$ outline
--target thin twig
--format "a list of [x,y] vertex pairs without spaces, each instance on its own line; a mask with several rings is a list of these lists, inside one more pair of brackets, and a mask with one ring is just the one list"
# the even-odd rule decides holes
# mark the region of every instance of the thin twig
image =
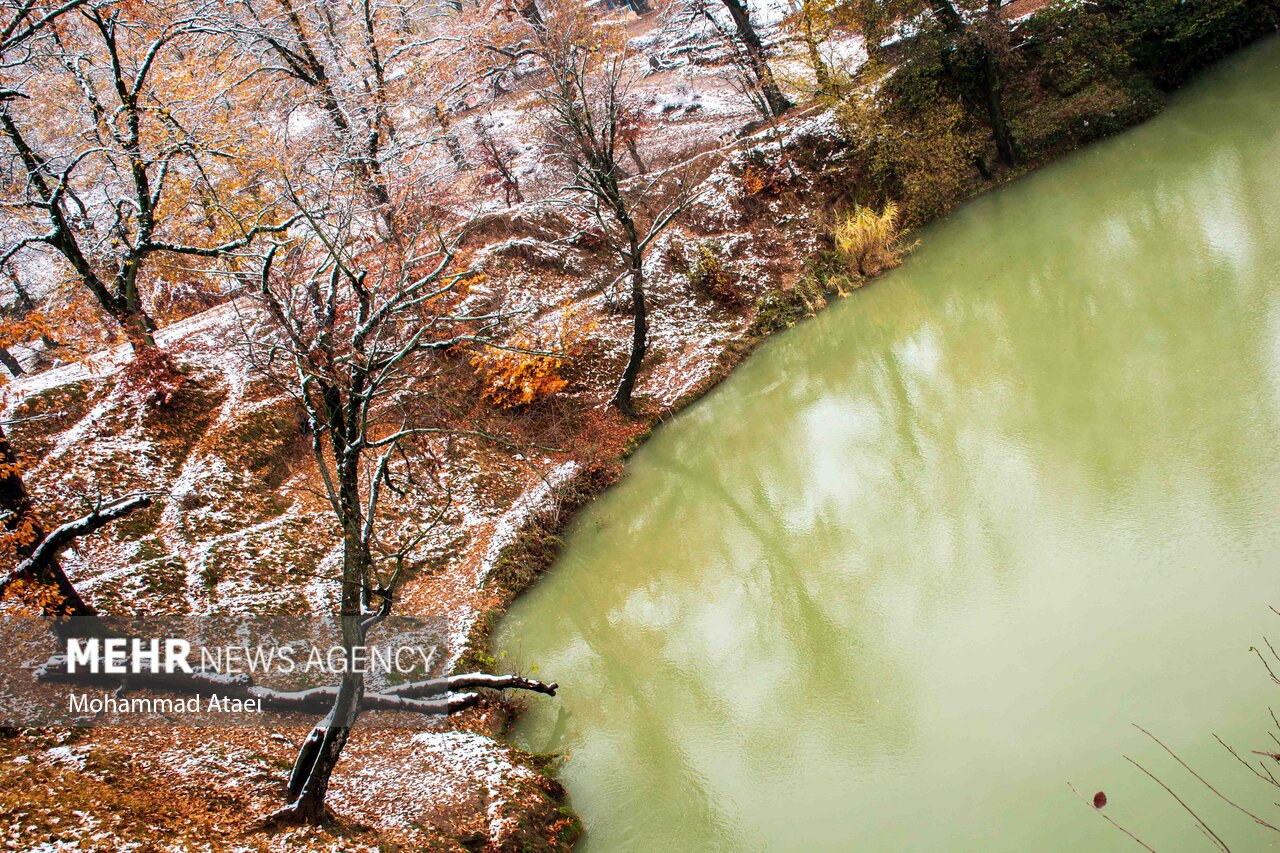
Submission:
[[1181,765],[1207,788],[1225,802],[1237,810],[1253,819],[1257,823],[1274,831],[1280,832],[1280,829],[1236,803],[1221,792],[1207,781],[1165,744],[1140,725],[1134,724],[1136,728],[1157,743]]
[[1163,788],[1179,803],[1216,842],[1219,847],[1226,853],[1230,853],[1229,848],[1187,804],[1166,784],[1140,764],[1127,756],[1123,757],[1140,770]]
[[1215,733],[1213,736],[1218,743],[1222,746],[1240,763],[1261,780],[1277,786],[1276,780],[1265,767],[1265,765],[1261,765],[1264,772],[1261,772],[1252,765],[1243,759],[1233,748],[1224,741]]

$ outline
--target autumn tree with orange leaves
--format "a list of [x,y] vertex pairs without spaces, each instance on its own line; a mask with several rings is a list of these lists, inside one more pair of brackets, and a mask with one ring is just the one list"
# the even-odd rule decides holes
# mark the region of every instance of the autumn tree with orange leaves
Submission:
[[[152,502],[149,495],[133,494],[95,504],[87,515],[48,529],[35,509],[22,477],[24,465],[0,424],[0,598],[19,598],[39,609],[59,636],[101,635],[107,632],[93,607],[85,601],[67,577],[58,560],[58,553],[77,539],[92,533]],[[29,0],[8,0],[0,6],[0,68],[4,73],[4,84],[0,91],[0,120],[7,129],[15,124],[9,110],[12,102],[29,97],[21,87],[23,73],[44,42],[71,12],[87,7],[85,0],[72,0],[59,4],[42,4]],[[33,335],[47,336],[51,330],[18,278],[10,272],[15,295],[14,307],[3,323],[3,349],[5,365],[16,377],[22,370],[7,348]],[[27,244],[20,237],[4,254],[0,267]],[[27,180],[47,189],[47,174],[27,174]],[[53,219],[62,213],[52,205],[45,209]],[[31,161],[18,148],[19,161],[25,165]]]
[[151,495],[136,493],[95,503],[86,515],[48,529],[35,509],[22,478],[23,464],[0,426],[0,598],[17,598],[39,609],[57,636],[101,636],[109,633],[95,610],[81,595],[67,577],[58,560],[58,553],[77,539],[92,534],[113,521],[151,504]]
[[244,212],[223,201],[231,188],[237,189],[235,155],[225,150],[223,106],[208,95],[219,46],[201,34],[197,9],[188,4],[172,5],[83,2],[55,18],[4,54],[5,88],[0,104],[0,133],[6,144],[8,181],[2,190],[15,227],[3,236],[0,267],[34,251],[55,252],[76,284],[86,289],[136,349],[153,346],[157,324],[148,303],[167,270],[191,261],[206,262],[227,258],[262,234],[282,232],[289,224],[269,201]]

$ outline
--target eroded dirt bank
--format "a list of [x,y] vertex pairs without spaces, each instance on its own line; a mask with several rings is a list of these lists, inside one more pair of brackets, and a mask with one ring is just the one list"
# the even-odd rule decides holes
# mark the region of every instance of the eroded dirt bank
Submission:
[[[446,668],[487,666],[487,631],[501,610],[551,562],[558,532],[576,508],[617,478],[621,461],[650,428],[718,382],[757,339],[755,305],[767,292],[788,289],[817,245],[811,218],[817,208],[798,191],[744,199],[739,190],[742,155],[756,140],[709,151],[704,195],[653,254],[651,355],[641,381],[643,419],[627,419],[605,405],[626,354],[628,315],[615,305],[610,264],[582,226],[551,205],[530,204],[484,218],[470,238],[471,265],[485,276],[476,293],[529,301],[541,322],[552,323],[566,311],[589,312],[597,325],[588,351],[573,364],[566,391],[525,412],[497,412],[481,399],[481,377],[472,374],[457,395],[460,406],[485,409],[486,424],[511,443],[461,442],[448,462],[449,509],[423,550],[423,567],[401,595],[396,611],[438,619]],[[294,401],[249,368],[242,345],[256,307],[244,298],[164,328],[158,338],[189,379],[169,405],[155,410],[141,405],[120,372],[129,355],[122,349],[26,377],[7,388],[11,438],[30,460],[24,476],[47,518],[76,513],[86,495],[142,489],[161,495],[153,508],[78,544],[63,560],[74,582],[103,613],[294,613],[328,604],[335,538]],[[0,743],[3,836],[11,846],[80,844],[79,849],[372,849],[555,848],[571,842],[575,824],[543,762],[513,750],[497,739],[510,708],[495,702],[426,732],[364,727],[353,738],[332,787],[332,805],[343,820],[333,833],[302,830],[266,835],[247,832],[251,819],[272,809],[308,718],[272,719],[268,727],[152,731],[109,727],[15,733]],[[680,266],[679,247],[714,239],[735,276],[734,297],[718,300],[693,291]],[[831,146],[829,116],[799,115],[788,128],[806,148]],[[796,302],[777,328],[803,313]]]

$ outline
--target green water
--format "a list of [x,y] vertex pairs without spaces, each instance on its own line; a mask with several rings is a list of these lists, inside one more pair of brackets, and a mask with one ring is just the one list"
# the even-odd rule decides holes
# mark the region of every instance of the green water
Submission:
[[626,478],[575,522],[562,559],[501,624],[496,645],[512,660],[564,686],[558,699],[535,698],[514,739],[527,749],[568,753],[561,776],[587,829],[580,850],[1139,850],[1070,793],[1106,790],[1110,815],[1160,850],[1212,850],[1188,813],[1123,757],[1128,755],[1162,778],[1237,851],[1280,846],[1280,837],[1232,811],[1130,724],[1142,724],[1223,790],[1280,826],[1280,792],[1261,784],[1211,739],[1215,732],[1243,750],[1268,747],[1268,703],[1280,708],[1280,692],[1247,649],[1268,633],[1280,639],[1280,500],[1280,47],[1273,39],[1204,76],[1155,121],[984,197],[918,235],[922,245],[902,268],[764,347],[714,393],[661,430],[629,463]]

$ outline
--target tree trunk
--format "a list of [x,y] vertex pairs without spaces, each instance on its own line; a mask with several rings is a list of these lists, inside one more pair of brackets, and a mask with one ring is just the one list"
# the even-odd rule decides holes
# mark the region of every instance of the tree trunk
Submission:
[[520,3],[517,8],[519,13],[530,25],[536,29],[541,29],[544,25],[544,19],[538,6],[536,0],[527,0],[527,2]]
[[450,157],[459,171],[469,171],[471,166],[457,137],[451,133],[446,133],[443,137],[443,142]]
[[442,140],[447,152],[450,156],[459,171],[470,171],[471,166],[467,159],[457,136],[453,134],[450,128],[451,124],[447,113],[441,105],[437,103],[433,108],[435,118],[442,132]]
[[626,140],[626,145],[629,154],[638,169],[638,175],[645,175],[647,172],[647,168],[641,157],[636,140],[629,136]]
[[7,348],[0,347],[0,362],[10,373],[12,377],[16,378],[22,375],[24,371],[17,360]]
[[298,823],[321,824],[330,820],[325,802],[330,779],[357,718],[365,689],[364,672],[353,671],[353,649],[364,645],[366,630],[362,622],[362,592],[367,582],[372,559],[362,536],[362,502],[360,498],[358,454],[348,452],[341,439],[335,438],[333,448],[339,470],[339,498],[343,519],[343,558],[340,615],[341,638],[347,665],[329,714],[315,726],[300,750],[289,780],[289,804],[268,819],[268,823]]
[[930,11],[947,32],[953,35],[960,35],[965,28],[963,19],[953,4],[948,0],[933,0]]
[[156,347],[154,335],[157,325],[144,308],[136,302],[136,298],[121,297],[116,299],[116,304],[107,306],[110,310],[112,315],[122,329],[132,348],[136,352],[143,347]]
[[829,72],[825,63],[821,57],[818,45],[811,35],[805,39],[810,62],[815,76],[816,87],[820,93],[830,93],[831,89]]
[[792,102],[785,97],[778,86],[767,61],[767,57],[762,43],[750,19],[747,7],[741,0],[722,0],[733,19],[738,37],[744,45],[750,65],[768,107],[775,118],[780,116],[793,106]]
[[360,699],[364,692],[363,676],[359,673],[345,673],[340,683],[338,695],[329,714],[314,727],[300,749],[289,780],[289,805],[279,814],[283,822],[321,824],[328,822],[330,816],[325,804],[329,783],[359,712]]
[[815,76],[816,89],[821,93],[831,93],[831,80],[829,70],[821,55],[820,48],[820,41],[814,30],[811,4],[811,0],[802,0],[800,12],[800,16],[803,28],[803,37],[811,66]]
[[[13,548],[18,561],[24,560],[47,535],[36,515],[18,468],[18,459],[2,427],[0,428],[0,511],[5,514],[4,530],[13,540]],[[60,637],[105,636],[107,632],[96,612],[79,594],[69,580],[55,556],[40,566],[31,580],[41,585],[54,588],[59,595],[42,602],[42,610],[53,631]]]
[[630,274],[634,316],[633,334],[630,355],[622,377],[611,403],[628,415],[635,416],[632,397],[637,379],[647,348],[647,312],[643,284],[643,275],[639,255],[633,255]]
[[513,197],[515,202],[523,204],[526,200],[521,190],[518,178],[508,165],[499,160],[500,166],[500,176],[503,182],[506,199],[506,206],[511,206]]
[[1018,152],[1015,138],[1004,114],[999,71],[995,56],[984,46],[982,50],[982,78],[988,116],[999,160],[1007,166],[1015,166],[1018,161]]
[[[1017,165],[1018,157],[1016,141],[1004,113],[1001,91],[1001,83],[997,58],[986,44],[979,43],[980,81],[988,121],[997,150],[998,159],[1007,166]],[[931,7],[932,14],[946,32],[956,39],[965,34],[968,28],[964,20],[950,0],[933,0]],[[998,11],[999,6],[997,2],[990,7]]]

